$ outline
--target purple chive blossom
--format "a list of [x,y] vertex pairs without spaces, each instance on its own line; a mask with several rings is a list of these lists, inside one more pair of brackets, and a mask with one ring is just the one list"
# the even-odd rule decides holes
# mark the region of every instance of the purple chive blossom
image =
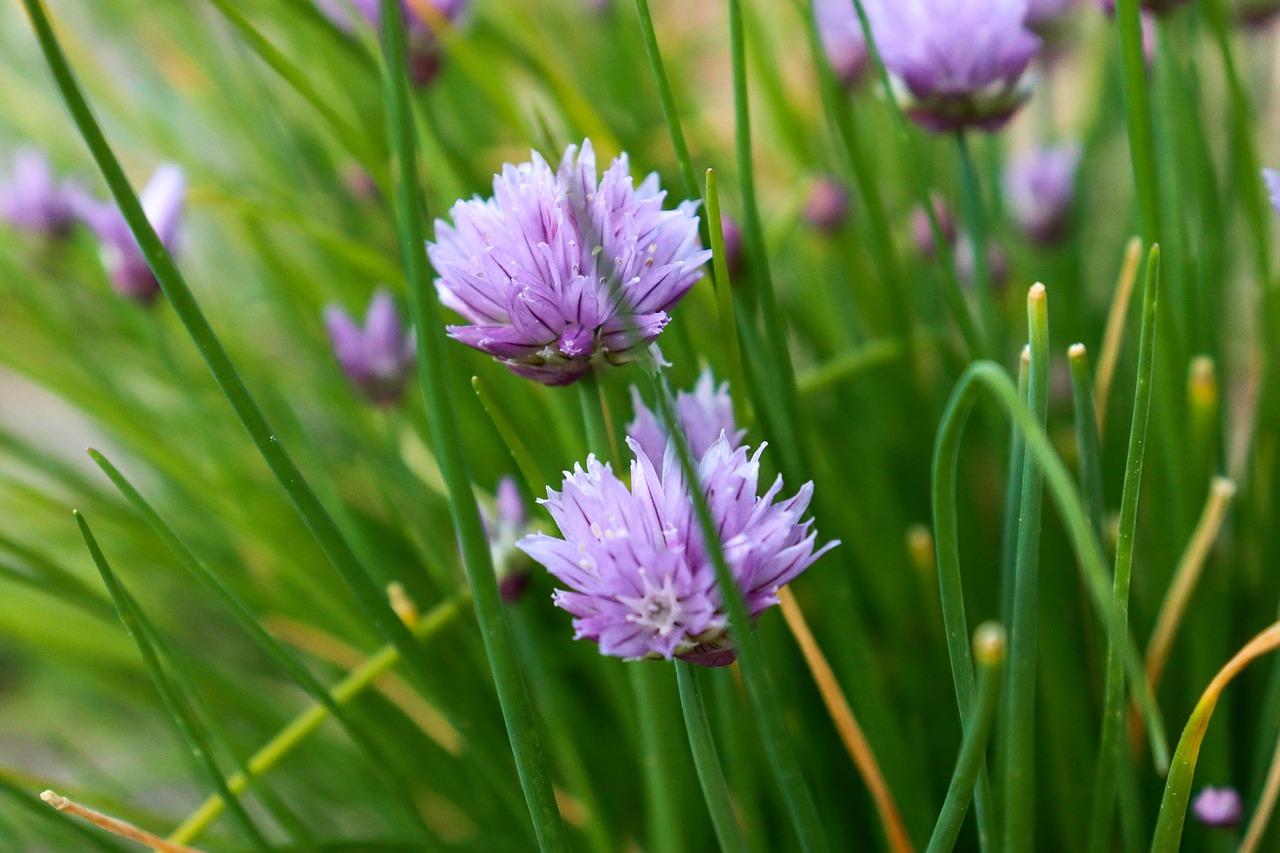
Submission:
[[552,386],[574,383],[596,365],[625,363],[641,357],[669,321],[669,312],[700,277],[710,253],[699,248],[697,202],[683,202],[674,210],[662,210],[664,197],[655,174],[634,187],[625,153],[598,178],[594,153],[589,141],[568,148],[557,171],[535,152],[530,163],[507,165],[494,179],[494,198],[457,201],[451,212],[453,224],[436,220],[436,242],[428,245],[429,256],[440,277],[435,281],[442,303],[462,315],[468,324],[449,326],[450,336],[496,358],[517,374]]
[[[567,475],[560,493],[549,489],[545,504],[564,539],[536,533],[517,544],[569,589],[556,590],[553,603],[573,614],[576,638],[596,640],[602,653],[628,660],[675,657],[706,666],[726,666],[737,657],[715,576],[678,463],[668,455],[660,474],[638,444],[630,442],[636,456],[631,465],[630,490],[610,468],[593,457]],[[724,554],[753,620],[778,601],[776,590],[800,574],[836,542],[816,550],[812,521],[802,521],[812,494],[812,483],[805,484],[794,497],[774,504],[783,483],[779,477],[763,496],[758,495],[759,456],[763,446],[750,456],[746,447],[733,448],[724,435],[710,447],[699,463],[699,481],[722,539]]]
[[1076,171],[1081,157],[1081,147],[1078,143],[1070,142],[1058,145],[1039,147],[1028,151],[1013,159],[1007,167],[1004,178],[1005,190],[1015,219],[1022,230],[1034,241],[1041,244],[1050,244],[1060,240],[1066,229],[1072,201]]
[[1270,202],[1276,212],[1280,215],[1280,172],[1268,168],[1262,170],[1262,176],[1267,189]]
[[338,364],[354,386],[369,402],[382,406],[391,406],[400,399],[407,379],[411,375],[415,361],[415,347],[413,331],[405,331],[390,294],[380,290],[372,297],[362,329],[342,308],[332,305],[325,309],[324,318]]
[[1199,822],[1206,826],[1216,828],[1233,828],[1241,822],[1243,815],[1243,804],[1239,794],[1233,787],[1225,786],[1220,788],[1205,787],[1195,799],[1192,806],[1192,811]]
[[0,176],[0,218],[18,229],[51,237],[60,237],[68,234],[76,219],[74,207],[78,191],[72,183],[56,181],[48,158],[39,149],[23,148],[14,155],[12,173],[6,178]]
[[498,575],[499,590],[503,600],[509,603],[518,600],[527,586],[529,578],[529,557],[515,548],[517,542],[526,531],[529,519],[525,504],[515,483],[510,477],[502,477],[497,486],[492,510],[481,504],[482,518],[490,545],[493,562]]
[[1026,99],[1031,89],[1027,68],[1041,41],[1026,25],[1027,0],[865,0],[883,62],[907,95],[906,108],[911,118],[930,131],[943,132],[969,127],[993,130],[1000,128]]
[[[117,206],[111,202],[103,202],[84,196],[76,201],[77,213],[97,236],[103,262],[117,291],[127,297],[143,303],[151,303],[160,291],[159,285]],[[186,192],[186,174],[176,165],[167,163],[158,167],[140,194],[140,201],[147,218],[163,245],[171,253],[177,251]]]
[[731,281],[736,280],[743,269],[744,253],[744,238],[740,227],[735,220],[723,214],[721,220],[722,233],[724,244],[725,262]]
[[[472,0],[399,0],[407,32],[409,77],[415,85],[426,85],[437,75],[440,66],[441,49],[431,23],[431,18],[421,13],[424,8],[431,8],[444,20],[452,24],[462,16]],[[376,30],[380,21],[380,0],[315,0],[317,8],[346,34],[353,34],[361,21]]]
[[814,13],[818,31],[824,51],[838,80],[847,88],[853,88],[861,81],[869,67],[869,53],[864,34],[852,0],[814,0]]
[[815,181],[811,187],[803,208],[804,219],[817,231],[829,235],[837,232],[847,219],[850,207],[850,192],[840,183],[831,177],[822,177]]
[[[747,431],[736,429],[732,404],[727,383],[715,384],[715,380],[709,369],[703,371],[692,392],[680,392],[676,394],[675,408],[677,421],[686,438],[695,459],[701,459],[723,432],[731,446],[738,447]],[[633,385],[631,389],[635,418],[627,427],[627,434],[645,456],[657,463],[664,458],[668,442],[668,435],[659,418],[644,403],[638,390]]]

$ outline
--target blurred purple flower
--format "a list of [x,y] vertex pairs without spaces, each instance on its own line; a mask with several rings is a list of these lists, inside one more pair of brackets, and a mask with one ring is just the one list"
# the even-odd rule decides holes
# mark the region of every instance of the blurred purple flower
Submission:
[[[470,6],[471,0],[399,0],[405,22],[410,78],[415,85],[426,85],[437,75],[440,66],[441,50],[429,17],[422,13],[424,9],[431,9],[450,24],[456,22]],[[318,9],[345,33],[351,35],[362,21],[377,31],[380,20],[380,0],[314,0]]]
[[1267,189],[1270,202],[1277,214],[1280,214],[1280,171],[1264,168],[1262,172],[1263,181]]
[[[976,274],[973,240],[966,234],[960,233],[956,238],[954,260],[957,277],[961,283],[966,285],[974,283]],[[1001,288],[1008,282],[1009,272],[1008,258],[1002,247],[996,243],[989,243],[987,249],[987,265],[992,287]]]
[[[669,456],[659,472],[637,443],[630,443],[637,456],[631,465],[630,490],[609,468],[592,457],[566,476],[560,493],[549,489],[545,504],[564,539],[539,534],[523,538],[518,545],[570,589],[555,591],[554,603],[574,615],[575,638],[596,640],[602,653],[629,660],[676,657],[700,665],[724,666],[736,659],[734,639],[726,633],[727,618],[712,566],[678,462]],[[723,435],[707,451],[699,462],[699,482],[723,541],[725,558],[744,597],[752,621],[778,601],[777,590],[801,573],[837,542],[814,551],[816,536],[811,521],[802,521],[812,494],[812,483],[805,484],[793,498],[774,504],[783,483],[779,477],[763,496],[758,496],[759,457],[763,446],[749,457],[747,447],[733,448]]]
[[1025,20],[1028,27],[1038,32],[1054,23],[1071,9],[1076,4],[1076,0],[1028,0]]
[[325,309],[324,318],[338,364],[354,386],[369,402],[382,406],[394,405],[400,398],[415,363],[415,345],[413,331],[406,332],[389,293],[380,289],[372,297],[362,329],[341,307],[332,304]]
[[1221,828],[1233,828],[1241,822],[1243,815],[1243,805],[1240,795],[1234,788],[1227,786],[1218,788],[1206,786],[1194,800],[1192,810],[1198,821],[1208,827]]
[[1081,157],[1081,148],[1078,143],[1070,142],[1057,145],[1037,147],[1018,155],[1007,166],[1004,178],[1005,191],[1014,217],[1021,229],[1034,241],[1041,244],[1051,244],[1060,239],[1065,231],[1073,197],[1076,171]]
[[626,363],[642,356],[670,319],[669,312],[700,277],[710,253],[699,248],[697,202],[684,201],[674,210],[662,210],[664,196],[655,173],[634,187],[625,153],[615,160],[599,180],[590,140],[567,150],[557,171],[535,152],[530,163],[507,165],[494,179],[494,198],[461,200],[451,210],[453,225],[436,220],[436,240],[427,250],[439,276],[436,282],[441,301],[469,322],[448,327],[450,336],[498,359],[516,374],[550,385],[571,384],[597,365]]
[[830,177],[821,177],[814,181],[804,204],[803,213],[805,220],[816,230],[829,235],[837,232],[847,219],[850,208],[850,193],[841,183]]
[[0,178],[0,218],[15,228],[52,237],[60,237],[68,234],[76,219],[75,206],[79,190],[69,181],[58,182],[55,178],[50,162],[43,152],[34,148],[22,148],[14,155],[12,173],[6,178]]
[[870,66],[868,49],[863,31],[852,0],[814,0],[814,12],[817,27],[824,51],[838,80],[847,88],[852,88],[859,83]]
[[498,575],[499,591],[504,601],[511,603],[519,599],[528,584],[530,562],[529,557],[515,548],[517,542],[526,531],[529,521],[524,501],[514,480],[504,476],[497,484],[492,511],[481,503],[482,518],[490,545],[494,567]]
[[938,133],[969,127],[993,130],[1000,128],[1026,99],[1030,91],[1029,64],[1041,40],[1026,27],[1027,0],[865,0],[881,58],[907,96],[905,106],[909,115],[925,128]]
[[722,234],[724,242],[724,248],[725,262],[731,281],[736,281],[743,268],[744,254],[744,238],[740,227],[735,220],[723,214],[721,220]]
[[[927,211],[923,205],[917,205],[913,210],[911,216],[911,233],[914,244],[922,256],[929,258],[936,256],[938,249]],[[957,227],[953,214],[940,193],[932,192],[929,197],[942,237],[948,246],[954,246],[957,234]]]
[[1268,26],[1280,11],[1280,0],[1236,0],[1235,9],[1237,18],[1246,28],[1259,29]]
[[[699,460],[723,433],[734,448],[740,444],[747,431],[736,429],[732,403],[727,382],[717,386],[711,370],[703,370],[692,392],[677,392],[675,406],[677,420],[695,458]],[[668,443],[668,435],[659,418],[644,403],[637,388],[633,385],[631,391],[635,418],[627,427],[627,434],[645,455],[657,465],[664,458]]]
[[[112,202],[97,201],[86,194],[77,197],[75,205],[77,215],[87,224],[97,237],[103,262],[117,291],[127,297],[143,303],[150,303],[160,292],[159,284],[117,206]],[[140,201],[147,218],[162,243],[171,254],[177,252],[186,193],[186,179],[181,167],[166,162],[158,167],[139,195]]]

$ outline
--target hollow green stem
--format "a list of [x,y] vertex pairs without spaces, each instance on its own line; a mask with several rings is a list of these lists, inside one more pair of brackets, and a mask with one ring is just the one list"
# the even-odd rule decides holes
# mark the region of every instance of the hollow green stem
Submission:
[[41,0],[23,0],[39,43],[67,109],[100,170],[123,217],[171,306],[188,332],[214,378],[250,438],[315,539],[378,631],[395,645],[419,672],[427,671],[430,665],[398,617],[280,441],[233,365],[182,276],[148,220],[140,202],[96,120],[52,28]]
[[675,665],[685,723],[701,786],[715,830],[717,839],[722,850],[738,851],[747,849],[746,840],[733,808],[728,787],[708,720],[697,666],[677,660]]
[[989,235],[979,175],[974,162],[966,133],[962,130],[955,133],[961,177],[963,210],[967,231],[966,237],[970,243],[973,255],[974,285],[981,322],[981,327],[987,341],[991,342],[998,331],[999,326],[988,254]]
[[1149,253],[1144,296],[1137,379],[1121,503],[1110,618],[1112,628],[1108,633],[1106,686],[1103,723],[1097,774],[1092,801],[1090,840],[1090,850],[1100,852],[1110,847],[1113,812],[1125,746],[1124,727],[1125,692],[1124,650],[1113,642],[1128,635],[1128,604],[1141,481],[1144,461],[1152,391],[1160,269],[1160,246],[1154,245]]
[[1006,649],[1006,636],[1002,626],[995,623],[984,623],[974,632],[973,651],[979,667],[976,691],[977,700],[973,715],[966,721],[962,745],[946,797],[927,848],[928,853],[947,853],[953,849],[985,762],[985,753],[996,715],[1000,694],[1000,684]]
[[179,733],[191,752],[198,770],[204,774],[213,789],[229,804],[239,824],[257,849],[267,851],[268,845],[265,838],[239,799],[231,792],[227,778],[219,768],[207,734],[198,723],[187,701],[177,690],[166,673],[149,633],[144,628],[135,604],[110,567],[83,515],[74,510],[74,517],[87,547],[109,593],[125,628],[135,645],[151,679]]
[[732,286],[726,257],[717,179],[713,169],[708,169],[706,175],[706,190],[705,197],[715,285],[721,349],[725,357],[727,377],[730,386],[737,422],[745,424],[751,421],[750,396],[746,383],[731,291]]
[[1162,226],[1153,127],[1142,34],[1140,0],[1116,0],[1116,13],[1123,73],[1123,88],[1132,167],[1134,173],[1144,242],[1148,245],[1159,243],[1162,237]]
[[806,853],[829,850],[826,834],[793,747],[779,699],[771,683],[763,651],[751,629],[744,599],[726,560],[717,527],[711,515],[706,496],[698,486],[699,480],[697,467],[675,414],[671,393],[660,376],[654,382],[661,418],[674,443],[685,482],[692,485],[688,490],[695,509],[695,515],[715,571],[717,588],[728,615],[727,631],[735,641],[743,679],[776,781],[782,793],[788,813],[802,848]]
[[522,787],[540,848],[544,851],[566,850],[564,831],[539,738],[539,726],[523,677],[500,595],[488,540],[479,514],[448,380],[444,334],[426,262],[419,191],[415,132],[409,100],[404,24],[397,2],[381,0],[384,94],[391,148],[395,158],[395,198],[397,229],[416,330],[418,373],[426,403],[430,434],[449,495],[450,512],[458,537],[483,642]]
[[[402,660],[397,647],[385,645],[352,671],[328,692],[330,702],[314,704],[299,714],[245,763],[248,774],[234,774],[226,780],[230,794],[237,794],[246,789],[250,781],[249,776],[263,776],[309,736],[319,729],[330,716],[329,703],[342,708],[372,686]],[[460,615],[470,596],[466,591],[458,596],[441,603],[419,618],[412,626],[412,633],[419,642],[429,639]],[[168,838],[175,843],[191,843],[225,810],[227,801],[220,795],[208,797]]]
[[1078,451],[1080,455],[1079,470],[1081,492],[1092,523],[1098,535],[1102,537],[1105,508],[1100,442],[1093,392],[1093,385],[1087,352],[1083,344],[1074,344],[1069,348],[1068,357],[1072,380],[1074,411]]
[[[662,110],[678,165],[686,197],[693,198],[698,196],[698,184],[672,91],[660,50],[649,7],[648,0],[634,0],[637,11],[646,52],[657,89]],[[717,219],[709,214],[709,224]]]

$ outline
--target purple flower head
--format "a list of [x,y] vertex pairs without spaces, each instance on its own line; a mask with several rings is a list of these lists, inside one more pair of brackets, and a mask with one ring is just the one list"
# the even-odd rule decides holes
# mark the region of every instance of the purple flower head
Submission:
[[906,109],[914,120],[927,129],[940,133],[970,126],[992,131],[1002,126],[1030,94],[1028,66],[1041,41],[1026,26],[1027,0],[866,0],[866,6],[883,62],[908,95]]
[[[723,433],[732,447],[738,446],[747,432],[737,429],[727,383],[716,385],[711,370],[703,370],[692,392],[677,392],[675,404],[676,418],[695,459],[700,459]],[[644,403],[637,388],[633,385],[631,390],[635,418],[627,427],[628,436],[650,460],[664,459],[668,443],[668,435],[659,418]]]
[[1236,0],[1235,9],[1237,18],[1246,28],[1259,29],[1267,27],[1280,11],[1280,0]]
[[15,228],[52,237],[60,237],[68,234],[76,219],[74,207],[78,191],[70,182],[56,182],[48,158],[39,149],[23,148],[14,155],[12,172],[7,179],[0,177],[0,217]]
[[1262,171],[1262,176],[1267,189],[1270,202],[1276,212],[1280,215],[1280,172],[1265,167]]
[[1080,144],[1070,142],[1058,145],[1034,148],[1013,159],[1007,167],[1004,178],[1005,190],[1015,219],[1020,227],[1033,241],[1043,244],[1052,244],[1062,237],[1066,228],[1072,201],[1076,171],[1081,157]]
[[391,406],[400,399],[407,379],[412,373],[415,362],[415,344],[413,331],[405,331],[390,293],[380,290],[372,297],[362,329],[342,308],[332,304],[325,309],[324,318],[338,364],[355,387],[369,402],[382,406]]
[[[471,0],[400,0],[408,45],[409,77],[415,85],[422,86],[434,79],[440,68],[441,50],[431,22],[437,16],[450,24],[456,22],[469,7]],[[315,0],[318,9],[340,29],[350,36],[362,22],[377,30],[380,20],[380,0]]]
[[824,51],[838,80],[847,88],[853,88],[861,81],[869,67],[869,53],[864,34],[852,0],[814,0],[815,19]]
[[839,230],[848,217],[850,206],[850,192],[840,183],[831,177],[822,177],[813,182],[803,208],[804,219],[819,232],[830,235]]
[[732,283],[737,279],[743,268],[744,254],[744,238],[740,227],[734,219],[722,214],[721,219],[722,234],[724,242],[725,263]]
[[1217,828],[1233,828],[1241,822],[1243,815],[1243,805],[1240,795],[1234,788],[1227,786],[1219,788],[1206,786],[1194,800],[1192,810],[1196,818],[1206,826]]
[[453,224],[436,220],[436,242],[428,244],[428,253],[439,276],[435,283],[443,304],[461,314],[468,324],[449,326],[450,336],[499,360],[517,374],[552,386],[574,383],[596,365],[626,363],[642,356],[669,320],[669,312],[699,278],[710,253],[699,248],[697,202],[683,202],[674,210],[662,210],[664,197],[655,174],[634,187],[625,153],[597,179],[595,156],[589,141],[568,148],[557,171],[535,152],[531,162],[507,166],[494,179],[494,198],[457,201],[451,211]]
[[[117,291],[127,297],[145,304],[153,301],[160,291],[159,285],[117,206],[111,202],[101,202],[86,196],[78,196],[76,202],[77,214],[97,236],[103,262]],[[163,245],[171,253],[177,251],[186,192],[186,176],[178,165],[167,163],[158,167],[140,194],[140,201],[147,218]]]
[[[699,531],[691,498],[674,457],[667,455],[660,474],[638,444],[630,442],[636,457],[632,462],[630,490],[611,470],[593,457],[567,475],[560,493],[549,489],[545,504],[564,539],[540,534],[524,538],[518,545],[568,588],[555,591],[554,603],[574,615],[576,638],[597,641],[603,654],[629,659],[676,657],[707,666],[727,665],[736,658],[733,638],[726,633],[727,618],[708,551]],[[793,498],[774,503],[782,486],[781,477],[761,496],[758,492],[759,456],[763,446],[749,457],[747,447],[734,447],[721,435],[699,461],[699,481],[722,539],[725,557],[744,599],[752,621],[777,601],[777,590],[802,572],[836,542],[816,550],[812,521],[802,521],[812,494],[812,483],[805,484]]]
[[[911,231],[914,244],[922,256],[932,258],[937,254],[937,246],[927,212],[923,205],[918,205],[911,213]],[[938,192],[932,192],[929,197],[942,237],[948,246],[954,246],[957,234],[957,226],[953,215],[944,198]]]
[[530,562],[528,556],[516,549],[517,542],[526,531],[529,519],[523,499],[514,481],[509,477],[502,477],[496,488],[492,509],[483,502],[480,507],[482,519],[490,545],[493,563],[498,576],[499,590],[504,601],[510,603],[519,599],[528,584]]

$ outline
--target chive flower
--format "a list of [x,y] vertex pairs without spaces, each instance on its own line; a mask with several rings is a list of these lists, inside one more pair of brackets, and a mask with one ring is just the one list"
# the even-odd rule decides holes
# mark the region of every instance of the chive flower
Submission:
[[494,197],[458,201],[451,210],[452,224],[438,219],[427,251],[438,275],[436,283],[441,302],[468,322],[447,327],[451,337],[496,358],[516,374],[550,385],[570,385],[598,365],[629,363],[641,357],[670,320],[669,313],[702,274],[702,267],[711,255],[699,245],[697,202],[687,201],[668,211],[655,173],[634,187],[625,153],[598,177],[594,152],[588,139],[581,148],[570,146],[556,170],[534,151],[530,162],[507,166],[493,180]]
[[482,519],[490,546],[493,564],[498,576],[499,591],[503,600],[509,604],[518,600],[528,585],[530,561],[528,556],[516,548],[517,543],[527,530],[529,518],[523,499],[515,482],[511,477],[502,477],[496,486],[492,508],[485,504],[481,504]]
[[1267,168],[1262,169],[1262,177],[1269,196],[1270,203],[1275,211],[1280,215],[1280,171]]
[[870,66],[868,46],[852,0],[814,0],[813,9],[818,32],[823,49],[837,79],[847,88],[853,88],[864,78]]
[[973,127],[992,131],[1001,127],[1030,95],[1029,65],[1041,41],[1027,26],[1027,0],[865,0],[881,59],[903,93],[905,110],[921,126],[938,133]]
[[407,380],[413,371],[415,363],[415,342],[412,330],[406,330],[400,318],[391,295],[380,289],[372,298],[362,328],[339,306],[331,305],[325,309],[324,319],[338,365],[357,391],[369,402],[379,406],[392,406],[401,398]]
[[1076,0],[1028,0],[1025,21],[1028,27],[1038,33],[1042,32],[1053,25],[1069,11],[1076,4]]
[[[103,262],[113,285],[121,295],[145,304],[151,303],[160,292],[160,286],[119,209],[113,202],[101,201],[85,196],[77,200],[77,214],[97,236]],[[157,168],[139,196],[146,218],[169,253],[177,251],[186,196],[186,179],[183,170],[175,164],[167,163]]]
[[[630,487],[593,456],[566,475],[560,492],[549,489],[544,504],[564,538],[535,533],[517,544],[569,589],[557,589],[552,601],[574,616],[575,638],[598,642],[601,653],[629,660],[677,658],[703,666],[726,666],[736,658],[735,639],[727,631],[728,617],[689,491],[673,453],[666,454],[658,469],[639,443],[628,438],[635,457],[630,466]],[[735,447],[723,433],[699,459],[697,485],[706,499],[722,541],[724,555],[753,621],[778,601],[777,590],[800,574],[837,542],[816,549],[812,521],[802,521],[812,495],[812,483],[806,483],[794,497],[774,503],[783,485],[780,477],[760,496],[758,486],[760,447],[750,456],[746,446]]]
[[1031,240],[1040,244],[1052,244],[1061,239],[1066,230],[1073,198],[1076,172],[1081,156],[1081,147],[1078,143],[1070,142],[1057,145],[1036,147],[1012,159],[1005,170],[1004,187],[1015,221]]
[[[430,7],[445,21],[453,25],[467,10],[472,0],[399,0],[405,26],[408,45],[408,67],[410,80],[417,86],[423,86],[431,82],[439,71],[442,55],[438,39],[429,18],[422,15],[422,8]],[[380,0],[315,0],[317,8],[339,29],[349,35],[353,34],[361,21],[377,31],[380,21]]]
[[1232,828],[1238,825],[1243,817],[1243,804],[1239,793],[1230,786],[1218,787],[1206,786],[1193,801],[1192,810],[1197,820],[1205,826],[1216,828]]
[[824,176],[814,181],[810,188],[802,210],[805,221],[818,232],[830,236],[839,231],[848,218],[851,204],[850,193],[844,185],[832,177]]
[[[736,428],[732,403],[727,382],[716,384],[713,374],[708,369],[703,371],[691,392],[677,392],[674,409],[678,423],[696,460],[700,460],[722,434],[726,436],[731,446],[738,447],[747,432]],[[640,451],[656,464],[662,461],[667,451],[668,435],[661,421],[644,402],[637,387],[631,386],[634,418],[627,426],[627,435],[640,447]]]
[[6,177],[0,177],[0,218],[16,229],[50,237],[63,237],[69,233],[76,219],[74,207],[79,192],[71,182],[57,182],[47,156],[36,148],[22,148],[14,154],[12,172]]

